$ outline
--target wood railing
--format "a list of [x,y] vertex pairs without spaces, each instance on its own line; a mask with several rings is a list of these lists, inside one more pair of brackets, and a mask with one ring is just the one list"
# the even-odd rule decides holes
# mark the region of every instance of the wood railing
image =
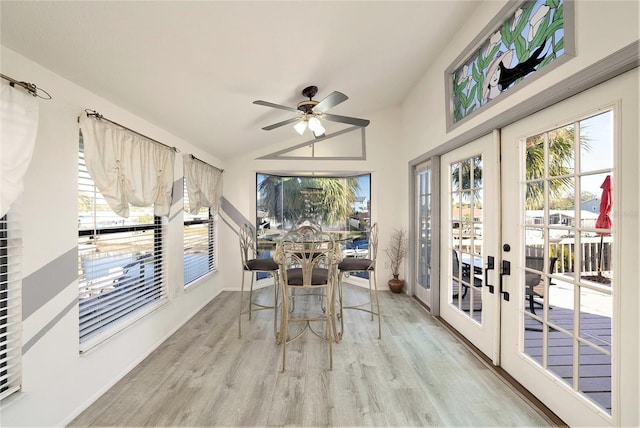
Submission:
[[[576,243],[574,238],[564,238],[557,242],[550,243],[550,255],[558,258],[555,268],[555,273],[575,272],[577,265],[581,266],[580,272],[583,274],[595,273],[600,271],[604,272],[613,270],[612,261],[612,248],[613,240],[611,236],[604,237],[582,237],[579,256],[576,253]],[[580,257],[577,261],[575,257]]]

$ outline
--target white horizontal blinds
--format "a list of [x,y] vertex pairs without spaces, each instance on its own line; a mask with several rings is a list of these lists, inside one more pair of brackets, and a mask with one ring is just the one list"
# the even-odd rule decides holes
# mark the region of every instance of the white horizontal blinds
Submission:
[[152,307],[166,297],[164,254],[164,227],[162,219],[154,216],[154,207],[129,207],[129,218],[123,218],[113,212],[94,184],[84,162],[82,138],[80,142],[78,175],[79,179],[79,306],[80,344],[117,330],[133,320],[141,312]]
[[184,282],[185,286],[216,268],[215,263],[215,253],[214,249],[215,235],[215,223],[210,208],[201,207],[196,214],[191,214],[186,182],[184,182]]
[[0,218],[0,401],[20,389],[21,379],[21,272],[22,234],[15,213],[18,204],[14,202],[11,211]]

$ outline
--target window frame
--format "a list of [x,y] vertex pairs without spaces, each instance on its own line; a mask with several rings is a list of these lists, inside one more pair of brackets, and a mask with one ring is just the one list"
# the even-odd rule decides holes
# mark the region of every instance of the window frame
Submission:
[[[325,173],[284,173],[257,171],[255,178],[255,227],[257,235],[257,257],[264,257],[269,256],[271,242],[263,236],[270,234],[265,231],[265,227],[271,227],[270,222],[266,225],[260,223],[261,196],[259,192],[259,182],[267,176],[279,177],[283,179],[291,178],[296,179],[344,179],[368,177],[368,192],[365,197],[367,211],[354,211],[346,217],[344,229],[335,229],[335,224],[330,225],[326,230],[338,230],[354,232],[360,230],[360,237],[344,243],[343,252],[349,257],[354,255],[368,247],[369,237],[368,229],[376,222],[373,221],[372,210],[373,205],[371,188],[373,179],[371,172]],[[359,226],[358,230],[350,228],[349,221],[353,214],[367,212],[369,217],[362,219],[357,219]],[[350,275],[352,282],[358,283],[361,281],[368,280],[369,272],[355,272]],[[282,223],[278,223],[285,227],[285,231],[290,225],[284,217],[283,212],[288,210],[281,206]],[[352,204],[352,208],[358,207],[359,202],[357,198],[363,195],[357,194]],[[257,276],[258,280],[266,278],[267,275],[259,273]]]

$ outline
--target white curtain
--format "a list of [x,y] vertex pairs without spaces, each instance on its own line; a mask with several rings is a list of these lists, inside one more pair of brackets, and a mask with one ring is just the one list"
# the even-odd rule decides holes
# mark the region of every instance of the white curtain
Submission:
[[15,88],[3,83],[1,87],[0,102],[0,217],[4,216],[23,189],[23,178],[32,158],[38,126],[38,103],[36,97],[19,88]]
[[222,171],[212,166],[193,158],[190,154],[183,155],[184,172],[191,214],[197,214],[201,207],[210,207],[214,213],[218,211],[222,194],[223,175]]
[[80,123],[83,139],[86,166],[97,187],[113,211],[124,218],[129,217],[129,205],[141,207],[154,205],[154,215],[159,216],[168,216],[172,198],[175,153],[173,149],[162,146],[109,122],[81,115]]

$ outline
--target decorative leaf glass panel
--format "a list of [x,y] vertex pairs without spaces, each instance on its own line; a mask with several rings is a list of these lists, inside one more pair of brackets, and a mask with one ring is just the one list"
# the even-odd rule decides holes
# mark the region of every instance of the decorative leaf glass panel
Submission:
[[538,0],[523,2],[500,24],[496,27],[470,51],[448,76],[449,92],[451,96],[451,109],[449,121],[455,124],[500,97],[506,92],[548,64],[566,53],[567,37],[564,0]]

